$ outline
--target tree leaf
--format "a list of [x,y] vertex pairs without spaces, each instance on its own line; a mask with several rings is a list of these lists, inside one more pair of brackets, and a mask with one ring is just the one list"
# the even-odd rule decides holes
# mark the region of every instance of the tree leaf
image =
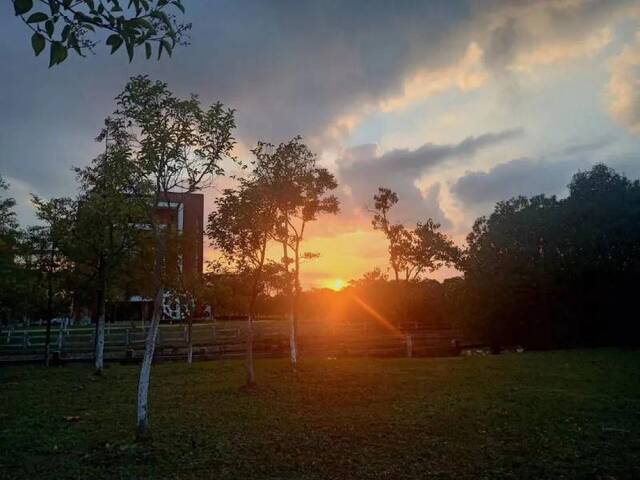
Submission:
[[171,3],[174,5],[184,14],[185,13],[185,9],[180,0],[175,0]]
[[51,43],[50,55],[50,59],[49,68],[57,64],[62,63],[66,59],[68,52],[66,47],[60,42],[56,41]]
[[111,46],[111,54],[112,54],[117,51],[120,46],[122,45],[123,41],[122,37],[120,35],[116,34],[112,34],[107,38],[106,43],[106,44]]
[[71,31],[71,26],[69,25],[65,25],[65,26],[63,29],[61,36],[62,41],[66,41],[68,39],[70,31]]
[[38,23],[40,22],[47,21],[49,17],[44,13],[42,12],[38,12],[31,14],[26,21],[26,23]]
[[53,21],[49,20],[48,19],[45,23],[45,29],[49,37],[53,37],[52,36],[54,32],[54,25]]
[[161,44],[167,52],[170,57],[172,54],[172,46],[165,40],[161,40]]
[[33,7],[33,0],[14,0],[14,7],[15,15],[23,15],[30,11]]
[[126,48],[130,63],[133,59],[134,53],[134,46],[133,42],[129,41],[127,42],[126,43]]
[[45,40],[44,36],[39,33],[35,32],[37,33],[34,33],[31,39],[32,47],[36,56],[37,56],[42,52],[45,47]]
[[148,59],[151,57],[152,53],[152,48],[151,44],[147,42],[146,44],[145,42],[145,48],[146,58]]

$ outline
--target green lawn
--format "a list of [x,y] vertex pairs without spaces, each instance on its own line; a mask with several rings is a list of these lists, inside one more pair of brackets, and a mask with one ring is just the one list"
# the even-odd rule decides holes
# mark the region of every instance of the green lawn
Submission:
[[55,479],[72,478],[307,479],[416,478],[640,478],[640,351],[592,350],[441,359],[304,359],[299,374],[290,373],[286,360],[261,360],[257,366],[259,386],[254,392],[239,388],[245,380],[242,361],[155,365],[153,371],[151,417],[154,439],[152,447],[133,444],[137,366],[110,365],[104,378],[95,378],[87,364],[45,369],[41,367],[0,368],[0,476],[4,478]]

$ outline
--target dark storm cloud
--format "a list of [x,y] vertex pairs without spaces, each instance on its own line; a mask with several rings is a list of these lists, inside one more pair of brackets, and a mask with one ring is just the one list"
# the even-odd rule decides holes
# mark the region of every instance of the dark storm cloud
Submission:
[[[110,57],[105,46],[98,47],[97,55],[82,60],[73,55],[62,65],[48,70],[45,57],[33,58],[27,28],[13,17],[11,1],[0,4],[0,62],[2,69],[0,100],[0,172],[44,195],[70,195],[75,188],[71,166],[87,164],[102,148],[92,142],[105,117],[113,110],[113,99],[132,74],[144,73],[167,82],[178,94],[198,93],[205,104],[220,100],[237,109],[238,137],[249,146],[259,139],[278,142],[299,133],[309,137],[318,137],[335,118],[361,105],[376,103],[381,98],[401,93],[404,80],[420,69],[445,67],[463,55],[470,41],[478,40],[483,48],[487,48],[478,29],[486,28],[482,19],[517,2],[478,2],[474,0],[445,0],[394,2],[379,0],[343,1],[223,1],[189,2],[186,20],[193,23],[191,46],[175,50],[173,58],[155,62],[137,58],[130,65],[122,52]],[[421,155],[445,156],[449,153],[432,151],[429,146],[423,153],[397,151],[399,157],[405,156],[404,169],[398,176],[397,185],[414,195],[412,163],[421,161]],[[507,61],[514,53],[500,54],[500,49],[508,48],[513,34],[514,45],[525,44],[521,32],[526,30],[521,21],[513,23],[514,32],[507,31],[493,42],[489,56],[494,62]],[[581,19],[570,17],[570,32],[579,28]],[[590,18],[597,16],[596,7],[583,13]]]
[[[520,158],[496,165],[486,172],[478,171],[467,172],[451,186],[451,192],[463,202],[465,209],[480,213],[496,202],[521,195],[530,196],[539,194],[556,195],[563,195],[566,191],[573,174],[580,170],[588,169],[597,162],[604,161],[611,163],[611,159],[602,154],[602,150],[611,144],[611,139],[604,138],[592,142],[568,146],[554,154],[540,158]],[[613,159],[614,164],[619,162]]]
[[470,158],[480,150],[522,136],[524,131],[518,128],[466,138],[459,143],[441,145],[428,143],[414,150],[402,149],[392,150],[380,156],[375,156],[375,146],[362,146],[349,150],[339,164],[339,177],[341,182],[350,188],[352,201],[363,204],[369,202],[379,186],[390,188],[398,194],[402,203],[402,221],[413,221],[430,216],[447,227],[450,223],[439,206],[438,196],[440,191],[440,184],[430,186],[424,197],[415,183],[421,176],[432,168],[446,162]]
[[350,172],[367,170],[370,175],[384,178],[389,175],[404,174],[415,176],[425,170],[449,159],[473,156],[478,150],[487,146],[523,136],[523,131],[520,127],[495,133],[487,133],[476,137],[472,136],[466,138],[457,144],[450,144],[440,145],[427,143],[414,150],[402,149],[394,149],[375,159],[370,158],[357,161],[345,166],[341,171],[347,179],[354,174]]
[[469,172],[458,180],[452,187],[452,191],[468,207],[490,204],[516,196],[521,195],[529,196],[542,193],[551,194],[559,194],[566,186],[572,173],[584,164],[580,161],[553,162],[527,158],[521,158],[500,164],[486,172]]
[[383,1],[341,2],[266,1],[247,1],[189,2],[186,21],[193,22],[191,46],[175,50],[173,58],[155,62],[137,58],[130,65],[124,55],[108,56],[105,46],[99,46],[96,56],[80,59],[73,55],[61,66],[48,70],[45,57],[34,58],[29,41],[29,30],[13,16],[11,2],[3,2],[0,8],[0,36],[4,46],[0,53],[0,63],[3,67],[0,101],[0,172],[46,195],[70,194],[75,188],[71,166],[87,164],[101,148],[92,142],[104,119],[113,109],[113,99],[132,74],[144,73],[165,81],[179,94],[198,93],[203,102],[221,101],[237,109],[239,139],[250,145],[258,139],[280,141],[299,133],[307,136],[318,135],[335,116],[357,104],[371,101],[400,88],[404,76],[420,66],[447,64],[451,49],[463,51],[465,41],[445,40],[446,34],[467,20],[470,10],[464,1],[407,2],[400,4]]

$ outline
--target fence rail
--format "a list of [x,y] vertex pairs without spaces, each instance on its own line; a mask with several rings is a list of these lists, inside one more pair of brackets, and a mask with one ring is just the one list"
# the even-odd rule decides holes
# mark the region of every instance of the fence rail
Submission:
[[[446,328],[423,329],[405,333],[378,328],[349,325],[338,326],[304,322],[300,325],[298,341],[301,354],[328,356],[441,356],[459,353],[456,341],[460,342],[461,336],[458,331]],[[232,358],[244,355],[246,347],[246,327],[243,321],[233,325],[216,323],[194,324],[192,328],[192,343],[195,358]],[[11,329],[0,332],[0,362],[42,359],[46,338],[46,328],[31,329]],[[136,360],[142,357],[148,327],[108,324],[105,333],[105,358],[109,360]],[[87,360],[93,357],[95,334],[93,327],[70,328],[62,326],[51,329],[51,351],[63,360]],[[257,356],[287,356],[289,347],[289,326],[284,322],[257,321],[254,328],[254,351]],[[161,358],[186,358],[188,347],[188,325],[161,325],[157,338],[156,357]]]

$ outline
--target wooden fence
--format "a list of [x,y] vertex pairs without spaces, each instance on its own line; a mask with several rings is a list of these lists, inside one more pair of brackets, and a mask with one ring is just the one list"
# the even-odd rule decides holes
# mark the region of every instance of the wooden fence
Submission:
[[[445,328],[422,329],[404,333],[358,325],[334,326],[313,322],[302,322],[299,329],[298,344],[301,355],[331,357],[360,356],[441,356],[457,354],[461,337],[457,331]],[[225,358],[236,358],[244,355],[246,347],[246,327],[244,322],[196,323],[192,330],[194,357],[202,359]],[[45,344],[46,328],[31,329],[10,329],[0,332],[0,362],[36,361],[42,358]],[[118,324],[107,324],[105,339],[105,359],[110,360],[125,360],[136,361],[142,357],[147,331],[147,326],[133,326]],[[51,352],[62,360],[89,360],[93,357],[95,336],[94,327],[70,328],[56,325],[51,332]],[[254,351],[257,357],[279,357],[289,355],[289,325],[284,321],[257,321],[254,328]],[[157,339],[156,356],[161,359],[177,359],[186,357],[188,346],[188,331],[186,325],[161,325]]]

